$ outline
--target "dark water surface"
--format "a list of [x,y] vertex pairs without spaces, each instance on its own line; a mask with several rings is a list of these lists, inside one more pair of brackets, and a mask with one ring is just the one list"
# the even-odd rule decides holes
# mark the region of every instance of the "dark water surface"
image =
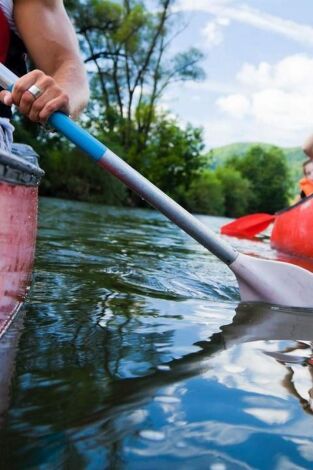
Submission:
[[[17,351],[10,395],[10,403],[0,435],[0,468],[137,469],[301,469],[313,468],[313,425],[310,396],[312,386],[310,341],[313,337],[313,311],[270,306],[240,304],[236,281],[229,269],[159,214],[149,210],[131,210],[110,208],[89,204],[43,199],[41,203],[39,236],[33,289],[25,308],[24,323]],[[273,258],[268,242],[255,242],[231,239],[239,250]],[[221,218],[199,217],[206,225],[216,231],[223,222]]]

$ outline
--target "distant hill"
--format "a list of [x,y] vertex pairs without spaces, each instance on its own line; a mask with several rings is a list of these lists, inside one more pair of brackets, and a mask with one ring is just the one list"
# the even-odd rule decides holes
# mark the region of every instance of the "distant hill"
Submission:
[[[257,145],[267,149],[273,146],[272,144],[255,142],[244,142],[242,143],[236,143],[212,149],[208,152],[208,161],[210,162],[210,166],[214,168],[226,162],[230,157],[237,156],[239,157],[244,156],[251,147]],[[302,175],[302,164],[306,157],[300,147],[291,147],[289,148],[279,147],[284,154],[287,162],[295,189],[296,194],[298,181]]]

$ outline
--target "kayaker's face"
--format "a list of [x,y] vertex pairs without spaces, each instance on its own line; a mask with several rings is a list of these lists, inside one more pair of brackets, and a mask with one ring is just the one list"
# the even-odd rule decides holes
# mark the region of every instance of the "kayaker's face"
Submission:
[[304,169],[305,173],[305,177],[308,179],[313,181],[313,161],[311,163],[310,161],[307,165],[306,164]]

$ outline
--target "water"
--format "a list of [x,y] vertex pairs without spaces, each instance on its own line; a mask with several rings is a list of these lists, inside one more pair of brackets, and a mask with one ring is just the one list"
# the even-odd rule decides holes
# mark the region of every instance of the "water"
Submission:
[[[33,289],[26,305],[16,356],[8,410],[0,437],[0,468],[151,469],[173,468],[182,469],[300,469],[313,467],[313,438],[310,396],[312,386],[310,341],[313,336],[312,311],[261,305],[240,304],[235,278],[229,269],[159,214],[149,210],[118,209],[80,203],[43,199],[41,203],[39,236]],[[245,252],[275,258],[267,242],[255,242],[231,239],[237,248]],[[220,218],[200,217],[206,225],[216,231],[224,221]]]

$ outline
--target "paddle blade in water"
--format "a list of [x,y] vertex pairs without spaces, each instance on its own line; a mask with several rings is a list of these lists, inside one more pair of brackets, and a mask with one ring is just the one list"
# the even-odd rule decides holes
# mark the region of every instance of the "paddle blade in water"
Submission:
[[236,276],[239,286],[242,301],[259,301],[271,303],[283,306],[289,306],[309,308],[313,308],[313,274],[305,269],[295,265],[279,261],[265,260],[242,254],[239,254],[235,261],[229,266]]
[[275,216],[270,214],[262,213],[258,213],[256,214],[252,214],[245,216],[239,218],[221,227],[221,233],[226,235],[233,236],[249,238],[253,238],[253,237],[267,228],[271,222],[275,221]]

